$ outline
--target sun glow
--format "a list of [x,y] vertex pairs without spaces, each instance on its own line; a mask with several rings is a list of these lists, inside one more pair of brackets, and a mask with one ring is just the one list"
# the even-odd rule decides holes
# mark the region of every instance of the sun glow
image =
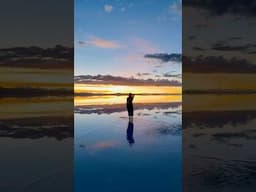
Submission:
[[131,92],[135,94],[181,94],[182,90],[181,87],[161,86],[139,86],[119,85],[113,85],[95,84],[75,84],[74,89],[75,87],[75,93],[85,93],[104,94],[115,94],[120,93],[120,94],[124,93],[128,93]]

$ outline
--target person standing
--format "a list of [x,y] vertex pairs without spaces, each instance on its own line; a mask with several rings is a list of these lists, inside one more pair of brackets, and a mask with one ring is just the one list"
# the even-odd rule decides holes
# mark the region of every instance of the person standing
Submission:
[[128,114],[129,117],[133,117],[133,100],[135,95],[131,93],[129,93],[129,96],[127,98],[127,106],[126,104],[127,108]]

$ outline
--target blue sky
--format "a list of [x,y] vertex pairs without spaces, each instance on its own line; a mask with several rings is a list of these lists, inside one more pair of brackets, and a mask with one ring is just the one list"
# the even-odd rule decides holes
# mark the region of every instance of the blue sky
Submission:
[[102,0],[75,0],[75,75],[95,75],[100,74],[105,75],[107,74],[115,76],[142,78],[154,78],[152,79],[163,78],[164,74],[181,74],[181,63],[172,61],[164,62],[158,59],[151,59],[143,57],[146,54],[164,54],[181,53],[182,38],[181,4],[181,0],[142,0],[138,1],[132,0],[114,0],[110,1]]

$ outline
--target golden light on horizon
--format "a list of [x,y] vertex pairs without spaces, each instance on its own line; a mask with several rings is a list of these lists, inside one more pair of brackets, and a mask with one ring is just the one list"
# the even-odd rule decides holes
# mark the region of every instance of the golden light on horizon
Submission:
[[[120,104],[125,105],[127,96],[86,96],[88,97],[80,96],[76,96],[74,100],[75,107],[76,106],[92,106],[111,105]],[[181,102],[182,100],[182,95],[159,95],[155,96],[153,95],[143,96],[139,95],[135,95],[134,102],[135,104],[142,103],[146,104],[147,103],[162,103]]]
[[182,87],[161,86],[146,86],[122,85],[114,85],[106,84],[108,85],[102,84],[75,84],[74,87],[75,93],[98,93],[105,94],[126,93],[143,94],[147,93],[162,94],[181,94],[182,92]]
[[47,69],[31,68],[5,67],[1,67],[0,84],[1,87],[8,88],[40,88],[53,89],[58,88],[73,89],[73,71],[70,69]]

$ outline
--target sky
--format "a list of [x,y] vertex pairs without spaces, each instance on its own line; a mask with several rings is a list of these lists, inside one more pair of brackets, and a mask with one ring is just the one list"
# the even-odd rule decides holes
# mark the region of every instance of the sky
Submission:
[[73,45],[73,18],[74,6],[72,0],[63,0],[59,1],[47,0],[42,1],[40,0],[1,0],[0,15],[1,31],[0,42],[1,40],[0,48],[20,47],[37,46],[42,48],[46,48],[53,47],[58,44],[65,46],[72,47]]
[[177,80],[181,81],[181,76],[177,77],[181,72],[181,60],[176,58],[174,54],[181,54],[182,39],[181,0],[142,0],[138,1],[132,0],[75,0],[75,28],[74,32],[75,36],[75,75],[90,75],[95,76],[99,74],[104,75],[119,76],[129,78],[146,79],[150,78],[155,80],[160,79]]

